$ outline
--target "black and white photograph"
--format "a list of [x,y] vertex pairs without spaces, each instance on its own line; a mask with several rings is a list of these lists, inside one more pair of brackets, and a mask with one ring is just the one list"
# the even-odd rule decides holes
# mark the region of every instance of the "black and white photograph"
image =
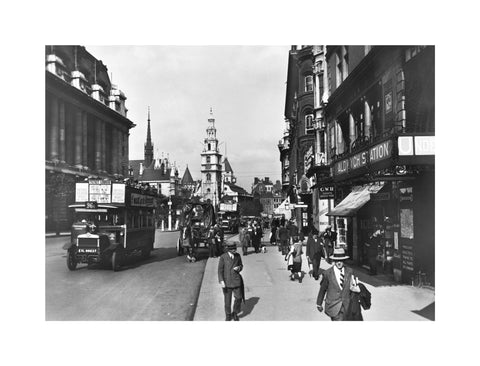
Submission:
[[435,47],[431,45],[396,46],[314,45],[269,46],[124,46],[45,45],[46,102],[45,139],[46,320],[190,320],[194,321],[381,320],[434,321],[435,315]]
[[217,0],[168,2],[136,1],[70,3],[56,0],[7,4],[1,26],[5,39],[2,53],[4,117],[3,151],[5,166],[1,189],[4,195],[2,289],[3,338],[2,365],[44,364],[193,365],[386,364],[391,365],[474,364],[476,344],[476,264],[476,157],[475,87],[479,82],[474,65],[479,56],[472,37],[479,32],[474,8],[466,2],[429,4],[411,0],[387,3],[377,0],[330,2],[308,0],[267,2],[247,0],[235,3]]

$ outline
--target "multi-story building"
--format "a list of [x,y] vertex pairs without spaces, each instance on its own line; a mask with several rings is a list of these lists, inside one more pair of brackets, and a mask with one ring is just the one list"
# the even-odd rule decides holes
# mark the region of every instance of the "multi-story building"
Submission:
[[269,177],[266,177],[262,180],[255,176],[254,181],[252,188],[252,196],[259,200],[262,206],[262,213],[271,217],[275,213],[275,209],[279,207],[282,202],[282,184],[278,181],[274,184]]
[[[323,74],[323,84],[316,91],[315,117],[318,131],[317,135],[315,160],[308,173],[316,179],[317,198],[322,194],[334,195],[335,208],[327,207],[326,212],[338,233],[338,244],[346,247],[351,258],[360,265],[369,265],[369,248],[372,232],[383,230],[376,257],[381,271],[392,276],[399,281],[410,282],[420,272],[426,274],[427,281],[434,283],[435,254],[434,169],[435,146],[434,87],[435,74],[434,61],[434,46],[329,46],[316,52],[315,73]],[[320,69],[316,69],[317,61],[326,60]],[[325,96],[328,89],[328,101]]]
[[313,178],[308,178],[306,174],[309,168],[314,151],[315,130],[314,125],[314,100],[313,96],[314,86],[314,77],[312,68],[313,62],[313,46],[293,46],[289,52],[287,78],[285,110],[284,115],[286,124],[284,134],[278,145],[280,152],[280,159],[282,166],[282,184],[284,193],[290,197],[290,205],[294,210],[292,216],[296,218],[297,225],[301,228],[306,227],[308,218],[312,215],[311,208]]
[[46,148],[45,152],[46,184],[46,231],[69,230],[72,218],[67,208],[74,200],[74,187],[77,180],[92,177],[111,179],[122,179],[128,175],[128,144],[129,130],[135,126],[127,117],[126,96],[116,85],[112,84],[108,76],[107,67],[93,56],[83,46],[45,46],[46,62],[46,115],[45,126]]

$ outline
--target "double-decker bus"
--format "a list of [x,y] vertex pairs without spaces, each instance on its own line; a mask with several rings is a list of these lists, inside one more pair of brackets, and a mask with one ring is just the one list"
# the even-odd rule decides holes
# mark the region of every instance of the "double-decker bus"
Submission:
[[97,179],[92,179],[85,182],[76,183],[75,198],[76,203],[69,206],[74,212],[74,220],[71,230],[71,240],[63,246],[67,251],[67,267],[71,270],[75,270],[78,263],[99,263],[111,265],[114,271],[118,270],[127,256],[138,254],[145,258],[149,257],[154,245],[155,233],[155,210],[160,197],[155,191],[126,183]]

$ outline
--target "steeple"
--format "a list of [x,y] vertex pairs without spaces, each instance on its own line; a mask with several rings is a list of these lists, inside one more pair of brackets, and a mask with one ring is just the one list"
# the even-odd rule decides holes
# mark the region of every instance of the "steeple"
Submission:
[[210,139],[216,139],[216,132],[215,123],[215,119],[213,116],[212,106],[211,108],[210,106],[210,118],[208,119],[209,125],[206,131],[207,133],[207,137]]
[[152,164],[153,160],[153,145],[151,139],[150,117],[150,107],[148,107],[148,121],[147,134],[147,138],[146,142],[144,146],[144,158],[145,166],[148,167]]

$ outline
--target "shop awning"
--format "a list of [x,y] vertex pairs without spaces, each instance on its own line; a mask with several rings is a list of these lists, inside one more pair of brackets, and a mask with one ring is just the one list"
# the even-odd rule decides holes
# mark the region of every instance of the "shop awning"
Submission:
[[370,200],[371,194],[375,194],[379,192],[383,187],[384,183],[380,182],[378,183],[373,183],[361,186],[354,187],[351,193],[334,208],[325,215],[330,216],[355,216],[358,210],[366,204]]

